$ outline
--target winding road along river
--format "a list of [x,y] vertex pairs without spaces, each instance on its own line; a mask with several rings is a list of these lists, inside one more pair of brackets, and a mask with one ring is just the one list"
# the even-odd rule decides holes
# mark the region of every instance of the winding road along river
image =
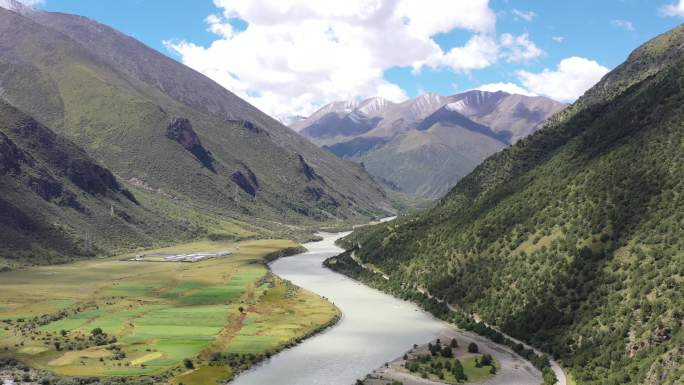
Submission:
[[541,375],[527,363],[506,349],[474,335],[456,330],[421,310],[414,304],[399,300],[327,269],[321,265],[324,260],[344,251],[334,245],[334,241],[347,234],[321,234],[325,240],[304,244],[308,252],[280,259],[270,264],[273,273],[299,286],[326,297],[342,310],[343,316],[337,325],[291,349],[285,350],[264,363],[236,378],[231,384],[239,385],[352,385],[368,373],[401,355],[415,344],[422,344],[437,337],[454,336],[466,342],[476,339],[483,353],[492,353],[502,365],[501,371],[487,384],[540,384]]

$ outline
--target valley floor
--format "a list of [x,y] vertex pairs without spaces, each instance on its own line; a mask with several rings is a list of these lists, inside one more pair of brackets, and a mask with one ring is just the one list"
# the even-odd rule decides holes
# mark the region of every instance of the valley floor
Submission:
[[214,384],[218,380],[226,380],[276,352],[335,322],[339,316],[338,310],[322,298],[280,279],[269,272],[266,262],[284,250],[299,250],[297,243],[283,240],[261,240],[240,242],[199,242],[153,251],[159,253],[213,252],[231,250],[231,256],[192,263],[184,262],[157,263],[129,261],[132,255],[53,266],[36,267],[0,274],[0,359],[13,358],[38,370],[31,375],[78,377],[137,377],[154,381],[190,385]]

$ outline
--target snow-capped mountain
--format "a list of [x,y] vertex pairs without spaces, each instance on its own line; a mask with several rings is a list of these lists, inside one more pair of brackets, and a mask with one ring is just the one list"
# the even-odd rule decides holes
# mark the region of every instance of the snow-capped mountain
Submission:
[[[562,108],[563,104],[544,97],[532,97],[507,93],[474,90],[459,94],[447,96],[427,93],[401,103],[394,103],[378,97],[359,101],[334,102],[324,106],[309,117],[295,122],[290,126],[304,136],[340,156],[363,162],[370,172],[406,192],[432,197],[439,196],[486,157],[534,132],[543,121]],[[398,163],[402,165],[400,172],[396,172]]]

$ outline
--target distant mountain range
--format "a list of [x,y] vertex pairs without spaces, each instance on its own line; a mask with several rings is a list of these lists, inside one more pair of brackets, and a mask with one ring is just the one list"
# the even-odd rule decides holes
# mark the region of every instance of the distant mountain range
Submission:
[[563,104],[544,97],[531,97],[500,92],[470,91],[450,96],[426,94],[402,103],[394,103],[378,97],[360,101],[334,102],[323,107],[310,117],[297,119],[291,124],[291,128],[337,155],[341,157],[363,163],[367,170],[392,189],[429,198],[440,197],[488,156],[534,132],[542,122],[563,108]]
[[80,16],[34,10],[13,0],[0,0],[0,129],[3,155],[0,175],[3,209],[0,218],[0,257],[19,258],[91,254],[207,236],[230,237],[282,234],[309,225],[346,220],[362,221],[375,216],[386,215],[393,210],[382,188],[357,164],[340,159],[313,144],[206,77],[111,28]]

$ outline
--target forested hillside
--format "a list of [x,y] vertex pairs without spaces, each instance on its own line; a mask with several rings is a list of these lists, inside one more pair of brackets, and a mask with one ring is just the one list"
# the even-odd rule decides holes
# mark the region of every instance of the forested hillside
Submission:
[[464,179],[435,207],[418,215],[357,231],[345,241],[360,259],[382,270],[391,280],[377,284],[399,295],[411,296],[420,288],[426,288],[431,294],[552,354],[566,366],[579,384],[680,384],[684,382],[684,141],[684,27],[679,27],[637,48],[630,57],[570,107],[554,117],[542,130],[490,158]]

